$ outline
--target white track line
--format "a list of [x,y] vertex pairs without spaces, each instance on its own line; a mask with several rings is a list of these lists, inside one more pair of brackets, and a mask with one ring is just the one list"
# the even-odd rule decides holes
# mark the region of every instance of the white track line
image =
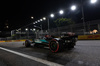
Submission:
[[56,63],[52,62],[42,59],[31,56],[18,52],[8,49],[1,47],[0,48],[1,49],[11,53],[24,57],[35,61],[45,64],[49,66],[63,66],[63,65]]

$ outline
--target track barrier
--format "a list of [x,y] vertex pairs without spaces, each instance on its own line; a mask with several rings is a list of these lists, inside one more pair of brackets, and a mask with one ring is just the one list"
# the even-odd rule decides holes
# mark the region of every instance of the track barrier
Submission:
[[17,42],[26,41],[24,40],[8,40],[4,41],[0,41],[1,42]]
[[96,34],[92,35],[80,35],[78,36],[78,40],[100,40],[100,34]]

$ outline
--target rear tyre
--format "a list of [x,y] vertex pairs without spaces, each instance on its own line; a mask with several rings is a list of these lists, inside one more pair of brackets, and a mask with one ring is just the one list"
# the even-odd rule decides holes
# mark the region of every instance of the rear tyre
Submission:
[[31,43],[30,40],[26,40],[25,43],[25,47],[30,47]]
[[60,39],[59,41],[58,41],[54,39],[50,41],[49,46],[50,50],[53,52],[58,52],[63,50],[63,45]]

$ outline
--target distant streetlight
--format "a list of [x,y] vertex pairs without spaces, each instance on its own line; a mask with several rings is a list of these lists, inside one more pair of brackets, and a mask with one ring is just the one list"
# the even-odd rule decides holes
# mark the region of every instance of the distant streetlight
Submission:
[[27,31],[28,31],[28,28],[24,29]]
[[53,18],[54,16],[54,14],[52,14],[49,16]]
[[74,10],[72,11],[76,10],[76,6],[74,4],[72,7],[71,5],[71,10]]
[[40,20],[37,21],[40,22]]
[[34,22],[37,23],[37,21]]
[[43,21],[41,18],[40,21]]
[[43,16],[43,20],[46,20],[45,16],[44,18]]
[[6,26],[6,28],[9,28],[9,26]]
[[35,31],[37,29],[34,28],[33,30]]
[[97,2],[97,0],[91,0],[92,5],[93,4]]
[[62,10],[60,10],[59,13],[62,14],[65,12]]
[[35,24],[34,21],[33,24]]
[[33,30],[31,29],[30,29],[31,31]]
[[31,15],[31,19],[34,19],[33,15],[32,17]]

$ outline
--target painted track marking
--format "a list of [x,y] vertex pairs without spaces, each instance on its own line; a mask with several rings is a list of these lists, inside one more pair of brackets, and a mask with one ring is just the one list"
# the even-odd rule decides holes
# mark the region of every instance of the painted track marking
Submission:
[[18,52],[8,49],[1,47],[0,48],[1,49],[11,53],[24,57],[35,61],[45,64],[49,66],[63,66],[63,65],[56,63],[52,62],[42,59],[38,58],[28,55]]

